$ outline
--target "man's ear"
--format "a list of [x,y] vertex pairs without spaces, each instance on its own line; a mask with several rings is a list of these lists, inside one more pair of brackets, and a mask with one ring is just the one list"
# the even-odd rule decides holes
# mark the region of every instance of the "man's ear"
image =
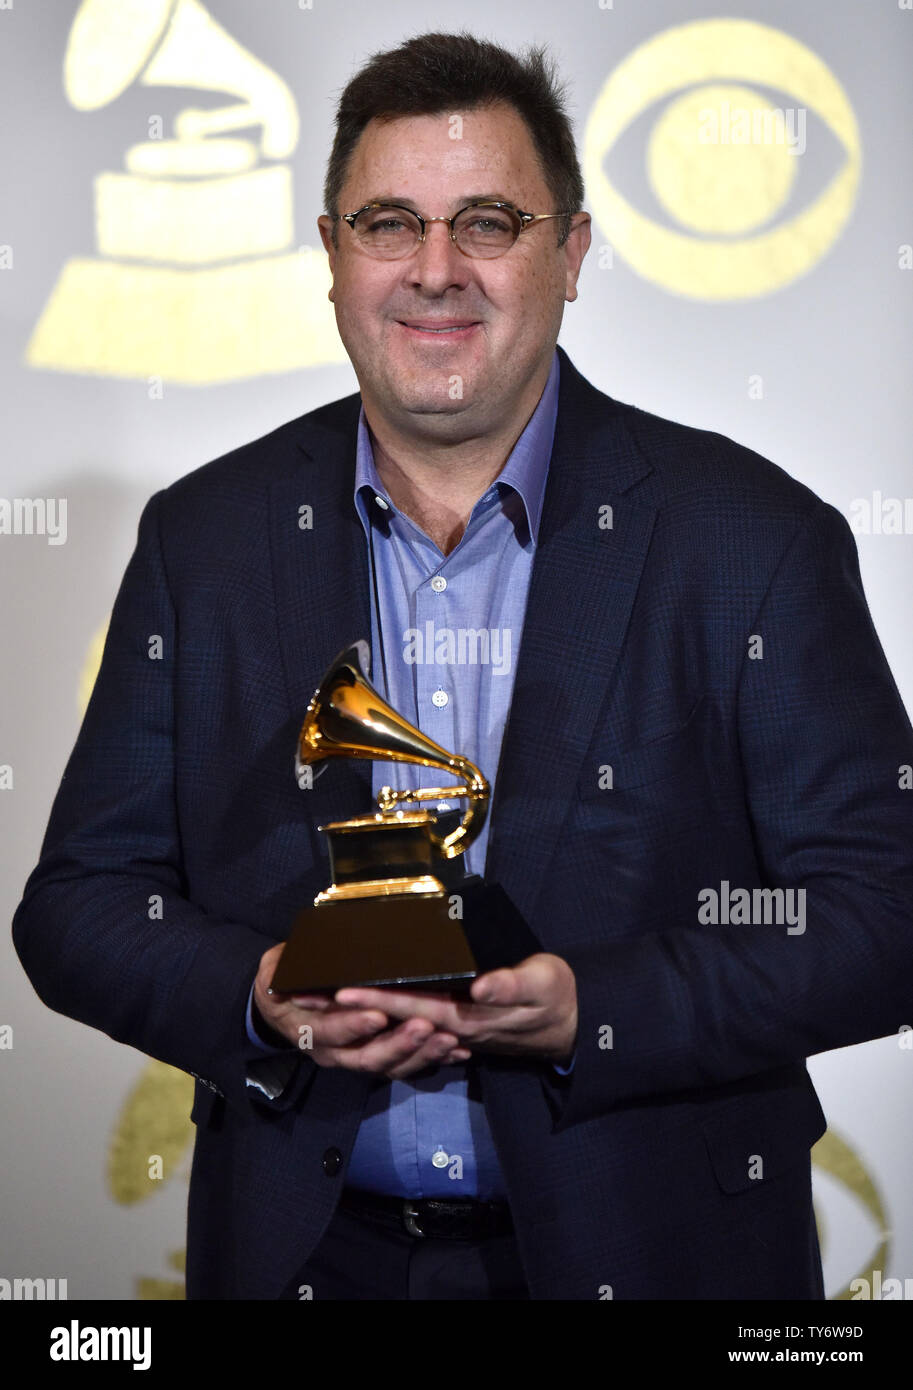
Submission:
[[577,281],[582,263],[591,243],[591,218],[588,213],[582,212],[575,215],[572,221],[572,229],[562,249],[565,255],[566,277],[565,300],[572,303],[577,297]]
[[322,214],[317,218],[317,223],[323,245],[328,254],[330,271],[334,273],[335,262],[337,250],[332,238],[334,223],[332,218],[326,214]]

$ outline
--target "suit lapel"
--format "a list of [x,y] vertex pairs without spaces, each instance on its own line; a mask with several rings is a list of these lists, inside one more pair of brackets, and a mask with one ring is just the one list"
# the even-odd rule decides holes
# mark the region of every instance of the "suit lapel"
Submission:
[[[354,395],[334,403],[302,421],[297,462],[289,474],[272,484],[270,500],[270,540],[280,644],[291,712],[300,725],[308,703],[335,655],[360,637],[370,643],[371,631],[368,570],[365,536],[353,502],[359,397]],[[318,774],[313,788],[332,794],[331,817],[356,815],[371,806],[371,764],[350,760],[336,760],[330,783]],[[311,507],[310,529],[299,524],[304,506]],[[322,815],[329,803],[318,795],[312,808]]]
[[[651,470],[631,438],[618,405],[586,382],[562,351],[558,418],[520,647],[511,708],[501,751],[485,874],[503,887],[532,924],[539,892],[579,778],[598,714],[606,700],[624,641],[655,520],[655,509],[625,495]],[[607,519],[606,506],[612,507],[611,528],[599,524]]]

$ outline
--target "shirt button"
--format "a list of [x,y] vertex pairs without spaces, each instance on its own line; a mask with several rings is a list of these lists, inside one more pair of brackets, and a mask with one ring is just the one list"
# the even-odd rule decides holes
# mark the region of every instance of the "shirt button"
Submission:
[[436,592],[441,592],[445,590],[447,586],[447,581],[445,577],[441,575],[435,575],[431,580],[431,587]]
[[331,1147],[326,1150],[323,1156],[323,1167],[324,1171],[327,1176],[335,1176],[339,1171],[342,1166],[342,1153],[337,1147]]
[[375,495],[375,502],[384,510],[389,510],[389,505],[386,499],[379,495]]
[[437,1168],[443,1168],[447,1166],[450,1160],[448,1155],[443,1149],[439,1148],[432,1156],[432,1164]]
[[449,701],[449,695],[442,689],[438,689],[433,694],[431,698],[434,705],[439,708],[445,707]]

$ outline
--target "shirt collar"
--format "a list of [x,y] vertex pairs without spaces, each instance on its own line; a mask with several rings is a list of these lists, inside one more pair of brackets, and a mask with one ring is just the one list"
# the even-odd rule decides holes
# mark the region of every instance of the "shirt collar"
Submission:
[[[546,385],[534,411],[494,483],[512,487],[521,498],[525,510],[530,536],[537,540],[557,416],[559,377],[559,358],[555,352]],[[359,411],[353,500],[367,535],[370,522],[368,510],[370,495],[386,501],[388,513],[397,511],[381,482],[375,466],[369,431],[363,407]]]

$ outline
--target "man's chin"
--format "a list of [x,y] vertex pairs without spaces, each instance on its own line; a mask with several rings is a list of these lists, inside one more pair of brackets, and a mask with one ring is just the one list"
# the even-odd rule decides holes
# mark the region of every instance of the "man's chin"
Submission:
[[444,418],[451,418],[459,415],[471,408],[472,402],[464,398],[456,400],[450,399],[445,400],[435,399],[414,398],[410,399],[401,399],[399,403],[400,409],[412,415],[429,416],[438,415]]
[[416,435],[424,434],[429,441],[448,442],[459,442],[478,431],[473,422],[475,414],[470,403],[464,401],[448,402],[446,406],[440,403],[425,403],[401,404],[399,412],[403,426]]
[[430,417],[437,416],[445,419],[457,417],[472,409],[477,394],[460,376],[450,378],[430,389],[428,381],[395,383],[390,394],[398,412],[412,416]]

